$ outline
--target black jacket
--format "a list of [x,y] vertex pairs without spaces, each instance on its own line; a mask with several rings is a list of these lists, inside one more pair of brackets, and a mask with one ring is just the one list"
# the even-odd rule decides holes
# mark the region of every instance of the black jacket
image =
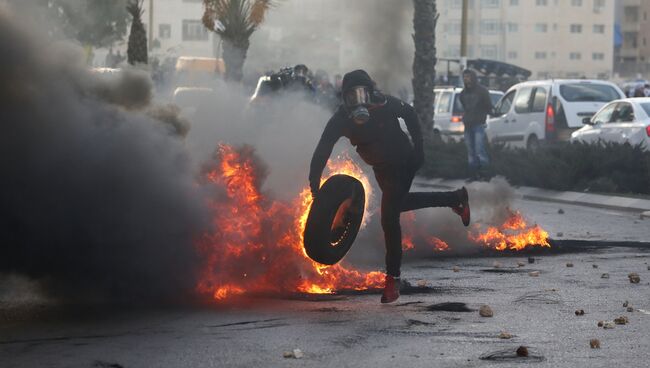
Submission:
[[[337,141],[343,136],[347,137],[365,162],[373,167],[378,168],[390,166],[409,165],[420,166],[423,161],[423,140],[418,118],[416,113],[412,106],[392,96],[386,96],[385,103],[370,108],[370,119],[364,125],[358,125],[351,119],[347,110],[342,105],[328,122],[317,146],[312,158],[309,177],[311,188],[318,188],[322,172]],[[405,122],[413,143],[410,142],[408,137],[401,128],[398,118],[402,118]]]
[[493,108],[489,92],[487,89],[479,84],[475,74],[472,71],[473,85],[471,88],[465,87],[459,97],[465,112],[463,118],[463,120],[465,127],[470,127],[486,124],[487,115],[492,112]]

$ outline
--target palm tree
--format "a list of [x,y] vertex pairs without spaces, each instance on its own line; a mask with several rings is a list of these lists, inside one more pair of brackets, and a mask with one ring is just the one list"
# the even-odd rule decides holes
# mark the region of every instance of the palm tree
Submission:
[[148,62],[147,47],[147,38],[145,29],[141,18],[143,14],[143,0],[130,0],[126,8],[132,17],[132,23],[128,43],[127,55],[129,64],[134,65],[138,63],[146,64]]
[[223,42],[223,58],[226,65],[226,78],[230,80],[241,81],[243,74],[243,67],[250,44],[250,37],[262,23],[268,10],[278,1],[270,0],[203,0],[205,10],[203,17],[203,23],[205,27],[219,35]]
[[412,82],[414,94],[414,100],[413,104],[419,118],[425,138],[431,138],[433,131],[433,113],[434,91],[436,58],[435,37],[435,30],[439,14],[437,13],[435,0],[414,0],[414,33],[413,37],[415,46],[415,53],[413,65],[413,78]]

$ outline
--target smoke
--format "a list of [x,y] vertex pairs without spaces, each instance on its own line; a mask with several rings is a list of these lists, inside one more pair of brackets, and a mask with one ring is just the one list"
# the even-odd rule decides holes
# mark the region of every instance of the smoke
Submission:
[[80,297],[108,295],[124,299],[173,298],[192,290],[197,262],[193,244],[194,238],[206,229],[207,215],[199,188],[195,186],[191,162],[182,141],[168,130],[168,125],[153,119],[143,111],[133,109],[146,107],[151,99],[150,82],[141,70],[127,71],[116,79],[91,73],[83,63],[80,49],[72,44],[40,38],[35,25],[23,18],[17,19],[2,9],[0,13],[0,81],[0,113],[3,132],[0,136],[0,169],[3,179],[0,194],[0,273],[25,275],[42,282],[51,294]]

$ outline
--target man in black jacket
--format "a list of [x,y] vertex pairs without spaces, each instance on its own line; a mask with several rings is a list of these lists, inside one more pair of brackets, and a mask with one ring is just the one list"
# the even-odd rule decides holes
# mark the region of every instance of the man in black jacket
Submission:
[[487,116],[492,113],[493,108],[490,96],[489,91],[478,83],[478,79],[476,73],[469,69],[463,70],[463,81],[465,86],[459,97],[465,112],[463,117],[464,129],[464,138],[467,149],[470,174],[470,179],[475,180],[488,175],[487,171],[489,164],[489,158],[486,148],[486,138],[485,127]]
[[[375,88],[375,84],[364,70],[356,70],[344,76],[342,87],[343,102],[327,124],[312,158],[309,179],[313,197],[317,196],[320,185],[321,176],[334,146],[340,137],[346,136],[365,162],[372,166],[378,183],[382,191],[381,208],[381,222],[385,237],[386,249],[386,275],[384,292],[381,299],[381,303],[390,303],[399,297],[401,259],[402,255],[402,242],[399,213],[422,208],[435,207],[451,207],[461,218],[465,226],[469,226],[470,212],[466,188],[450,192],[428,192],[408,193],[416,172],[424,162],[423,141],[420,125],[414,109],[408,104],[392,96],[385,95]],[[398,118],[403,119],[411,136],[411,142],[400,126]]]

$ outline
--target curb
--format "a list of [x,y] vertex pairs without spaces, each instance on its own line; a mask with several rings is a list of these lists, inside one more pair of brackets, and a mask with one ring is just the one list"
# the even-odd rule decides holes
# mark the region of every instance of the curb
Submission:
[[[650,200],[634,198],[577,192],[564,192],[523,186],[521,187],[514,187],[515,192],[524,199],[539,201],[546,201],[584,206],[596,208],[608,209],[632,212],[641,212],[641,218],[650,218]],[[416,185],[436,187],[448,189],[454,189],[467,184],[462,180],[426,179],[418,178]]]

